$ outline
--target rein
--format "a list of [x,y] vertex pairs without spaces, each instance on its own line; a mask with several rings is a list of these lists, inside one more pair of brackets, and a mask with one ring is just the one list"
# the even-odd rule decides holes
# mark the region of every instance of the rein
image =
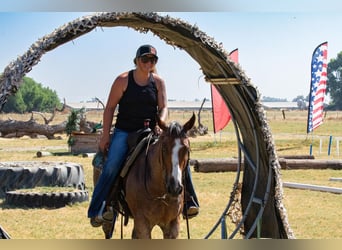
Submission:
[[[168,206],[167,202],[165,201],[167,196],[167,193],[166,193],[161,196],[153,197],[148,190],[147,181],[147,170],[145,170],[149,167],[150,169],[151,167],[148,161],[148,153],[151,140],[152,136],[151,136],[148,141],[148,144],[145,153],[145,169],[144,180],[144,184],[145,190],[148,196],[149,196],[148,199],[151,200],[161,200],[164,204]],[[165,172],[165,170],[163,167],[163,172]],[[162,156],[164,155],[162,154],[161,154]],[[166,187],[166,182],[165,185]]]

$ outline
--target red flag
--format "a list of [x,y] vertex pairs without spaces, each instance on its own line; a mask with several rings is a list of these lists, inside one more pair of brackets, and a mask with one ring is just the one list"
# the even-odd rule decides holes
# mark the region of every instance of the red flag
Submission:
[[231,53],[230,51],[229,57],[233,62],[238,63],[238,49],[233,50]]
[[313,53],[311,65],[311,75],[310,94],[308,110],[307,133],[311,132],[323,123],[323,110],[324,98],[326,90],[327,78],[327,56],[328,44],[329,43],[325,42],[316,47]]
[[211,86],[212,103],[213,117],[213,123],[214,133],[216,133],[224,128],[229,122],[231,118],[230,113],[225,102],[216,88],[212,83]]
[[[218,91],[214,85],[215,84],[211,84],[211,97],[212,101],[213,119],[213,123],[214,133],[216,133],[224,128],[229,122],[231,118],[231,116],[227,106],[225,102]],[[235,62],[237,63],[238,61],[238,49],[234,49],[229,55],[230,59]]]

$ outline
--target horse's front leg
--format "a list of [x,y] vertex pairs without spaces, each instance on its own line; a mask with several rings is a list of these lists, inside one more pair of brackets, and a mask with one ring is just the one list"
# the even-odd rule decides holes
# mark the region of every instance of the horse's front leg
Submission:
[[180,225],[179,218],[178,216],[177,218],[171,221],[168,225],[161,227],[161,228],[163,232],[163,238],[166,239],[177,239],[179,234],[179,229]]
[[145,219],[146,218],[134,218],[134,225],[132,233],[132,239],[151,239],[151,233],[152,229],[149,224]]

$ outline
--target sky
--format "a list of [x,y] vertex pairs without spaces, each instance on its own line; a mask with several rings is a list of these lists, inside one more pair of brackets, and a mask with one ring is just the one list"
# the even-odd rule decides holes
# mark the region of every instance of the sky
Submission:
[[[262,96],[281,98],[290,101],[299,95],[308,96],[310,87],[310,66],[312,54],[315,48],[323,42],[328,41],[328,61],[337,57],[338,53],[342,51],[342,35],[341,31],[342,17],[339,11],[328,10],[320,11],[286,11],[279,11],[176,12],[159,12],[160,15],[169,15],[195,25],[218,43],[222,43],[225,50],[230,51],[238,48],[240,65]],[[126,27],[115,27],[113,28],[97,28],[93,31],[59,47],[43,55],[40,62],[26,75],[44,86],[56,91],[62,101],[64,97],[67,102],[88,101],[96,97],[106,102],[111,85],[118,74],[134,68],[133,59],[138,47],[143,44],[151,44],[156,47],[159,58],[156,71],[165,79],[168,99],[192,101],[196,99],[210,98],[210,86],[204,79],[199,64],[184,51],[179,49],[175,49],[151,33],[142,34]],[[0,60],[0,73],[12,61],[26,52],[29,47],[40,38],[66,23],[84,15],[92,14],[92,12],[0,12],[0,35],[1,39]]]

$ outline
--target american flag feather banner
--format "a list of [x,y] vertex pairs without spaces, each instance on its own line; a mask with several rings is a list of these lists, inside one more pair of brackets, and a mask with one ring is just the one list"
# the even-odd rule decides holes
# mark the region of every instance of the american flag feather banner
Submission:
[[315,49],[313,53],[311,65],[311,80],[309,100],[308,110],[307,133],[311,132],[323,123],[323,110],[324,98],[326,90],[327,76],[327,53],[328,43],[324,42]]

